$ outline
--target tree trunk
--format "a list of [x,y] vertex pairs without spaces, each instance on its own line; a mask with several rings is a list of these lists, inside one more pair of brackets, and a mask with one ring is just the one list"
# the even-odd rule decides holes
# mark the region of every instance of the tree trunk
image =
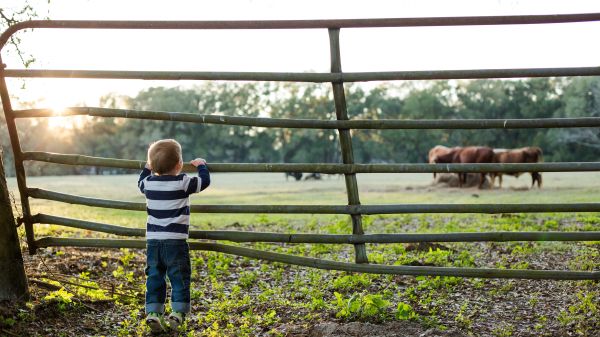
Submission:
[[29,298],[27,281],[15,221],[12,210],[2,160],[2,150],[0,147],[0,301],[6,300],[13,301],[25,301]]

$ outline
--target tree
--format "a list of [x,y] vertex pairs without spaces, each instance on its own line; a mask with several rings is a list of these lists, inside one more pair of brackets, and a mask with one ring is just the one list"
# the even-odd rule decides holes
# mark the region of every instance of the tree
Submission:
[[[35,134],[37,137],[20,137],[24,150],[78,153],[94,156],[144,160],[149,143],[162,138],[175,138],[182,144],[186,158],[201,155],[213,162],[310,162],[339,163],[341,157],[337,130],[273,128],[93,117],[74,130],[48,128],[46,119],[18,119],[20,135]],[[437,81],[418,86],[384,84],[368,90],[356,85],[346,86],[348,114],[351,119],[414,119],[533,118],[599,116],[600,81],[590,78],[578,78],[573,80],[539,79],[501,81],[489,80],[454,82]],[[190,113],[195,114],[303,119],[336,120],[330,86],[320,84],[240,83],[207,82],[199,86],[184,88],[149,88],[132,97],[110,94],[101,99],[101,107]],[[577,128],[573,129],[410,130],[352,130],[355,158],[358,163],[406,162],[425,162],[429,149],[438,144],[450,146],[484,145],[496,148],[515,148],[534,145],[542,147],[546,161],[568,161],[597,160],[598,155],[599,137],[596,129]],[[126,170],[59,166],[40,162],[28,163],[28,174],[121,173]],[[9,146],[6,130],[0,129],[2,145]]]
[[[555,112],[555,117],[600,117],[600,79],[593,77],[577,77],[566,83],[562,97],[565,106]],[[555,144],[562,144],[556,151],[555,157],[565,160],[576,161],[597,161],[600,157],[600,131],[596,128],[579,128],[575,129],[563,129],[553,130],[550,135]]]
[[[275,118],[304,119],[336,120],[332,97],[331,89],[322,85],[287,83],[272,87],[270,106],[270,117]],[[332,129],[323,130],[317,129],[295,129],[281,128],[272,130],[274,137],[274,148],[279,151],[278,161],[287,162],[340,162],[338,139],[336,130]]]
[[[25,0],[27,1],[15,1],[4,4],[0,9],[0,30],[3,31],[10,26],[20,22],[35,19],[40,17],[37,10],[33,6],[31,1]],[[29,67],[35,60],[34,56],[22,50],[20,46],[21,40],[18,35],[12,35],[9,39],[8,43],[9,47],[7,53],[15,52],[21,62],[25,67]]]
[[7,185],[2,160],[2,151],[0,148],[0,270],[3,270],[0,274],[0,301],[8,300],[11,301],[24,301],[28,299],[28,289],[23,260],[20,248],[16,225],[13,214]]
[[[451,118],[455,115],[450,97],[452,89],[446,82],[433,82],[424,87],[418,88],[410,84],[404,84],[397,88],[404,92],[403,96],[391,96],[390,93],[393,88],[381,87],[370,92],[365,102],[369,104],[366,111],[376,109],[381,110],[376,118],[385,119],[432,119]],[[426,162],[426,155],[430,148],[441,143],[450,143],[454,141],[450,139],[446,130],[377,130],[372,132],[378,139],[380,152],[378,161],[395,162]]]
[[[458,87],[458,98],[457,113],[460,118],[520,119],[543,118],[553,117],[554,113],[562,106],[561,98],[558,93],[560,87],[557,80],[549,78],[539,78],[524,80],[485,80],[471,81]],[[547,136],[548,130],[544,129],[496,129],[492,130],[461,130],[462,145],[485,145],[497,148],[518,148],[526,146],[541,146],[544,150],[545,154],[554,149],[555,145],[550,143]]]

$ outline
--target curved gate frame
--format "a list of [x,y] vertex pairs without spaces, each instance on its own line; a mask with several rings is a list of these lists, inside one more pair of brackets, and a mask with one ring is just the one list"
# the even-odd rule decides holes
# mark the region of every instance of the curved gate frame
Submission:
[[[5,80],[10,77],[91,78],[167,80],[224,80],[283,81],[332,83],[337,120],[281,119],[201,115],[188,113],[80,107],[68,108],[63,115],[81,115],[177,121],[181,122],[268,127],[338,129],[343,164],[272,164],[218,163],[209,165],[212,172],[299,172],[344,173],[349,205],[192,205],[191,212],[232,213],[287,213],[348,214],[352,219],[353,233],[345,235],[292,234],[221,231],[190,231],[190,238],[244,242],[342,243],[355,245],[355,264],[295,256],[209,242],[189,242],[192,249],[210,250],[242,256],[324,269],[390,274],[543,279],[600,279],[600,271],[514,270],[412,266],[389,266],[368,264],[365,243],[508,241],[583,241],[600,240],[600,232],[507,232],[412,234],[364,234],[361,219],[363,214],[430,213],[591,212],[600,212],[600,203],[534,204],[425,204],[361,205],[355,173],[501,172],[515,172],[600,171],[600,163],[472,164],[356,164],[353,157],[351,129],[468,129],[600,127],[600,118],[492,119],[445,120],[348,120],[343,83],[364,81],[499,78],[567,76],[600,76],[600,67],[460,70],[343,73],[341,67],[339,32],[343,28],[447,26],[532,24],[600,21],[600,13],[549,15],[371,19],[264,21],[79,21],[75,20],[22,22],[8,28],[0,37],[0,52],[12,35],[20,30],[33,28],[126,29],[327,29],[329,34],[331,73],[122,71],[15,69],[7,69],[0,59],[0,93],[15,160],[16,174],[21,201],[28,246],[31,254],[41,247],[57,246],[145,248],[145,240],[115,239],[80,239],[47,237],[35,240],[33,225],[37,223],[54,224],[126,236],[144,236],[144,230],[42,214],[31,214],[29,197],[91,206],[142,211],[146,206],[141,203],[91,198],[28,187],[23,162],[28,160],[71,165],[83,165],[133,169],[140,169],[145,165],[142,161],[42,152],[22,151],[14,119],[54,116],[51,109],[13,110]],[[187,164],[184,171],[194,171]]]

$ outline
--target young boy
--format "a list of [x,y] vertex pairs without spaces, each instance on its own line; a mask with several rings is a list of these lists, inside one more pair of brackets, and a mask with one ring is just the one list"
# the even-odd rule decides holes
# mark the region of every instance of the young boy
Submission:
[[148,160],[138,180],[138,187],[146,197],[148,214],[146,236],[147,240],[146,293],[145,309],[147,314],[146,323],[153,332],[162,332],[166,326],[163,316],[165,308],[166,294],[166,275],[172,286],[171,301],[172,313],[167,317],[168,328],[177,329],[191,309],[190,298],[190,286],[191,270],[189,252],[189,247],[187,243],[190,213],[189,195],[206,189],[210,183],[210,175],[204,159],[197,158],[189,162],[198,169],[198,177],[189,177],[181,172],[183,166],[181,145],[171,138],[152,143],[148,150]]

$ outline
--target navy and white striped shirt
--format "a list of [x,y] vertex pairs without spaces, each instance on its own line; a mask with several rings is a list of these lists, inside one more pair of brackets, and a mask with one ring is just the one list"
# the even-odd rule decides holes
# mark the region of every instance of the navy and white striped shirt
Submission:
[[146,236],[147,239],[187,239],[188,235],[190,220],[190,208],[189,195],[193,193],[197,193],[208,187],[210,183],[210,175],[206,165],[198,165],[198,177],[190,177],[185,174],[174,175],[164,175],[160,176],[152,175],[150,170],[146,168],[141,172],[138,182],[138,186],[141,192],[146,196],[148,217],[147,221]]

